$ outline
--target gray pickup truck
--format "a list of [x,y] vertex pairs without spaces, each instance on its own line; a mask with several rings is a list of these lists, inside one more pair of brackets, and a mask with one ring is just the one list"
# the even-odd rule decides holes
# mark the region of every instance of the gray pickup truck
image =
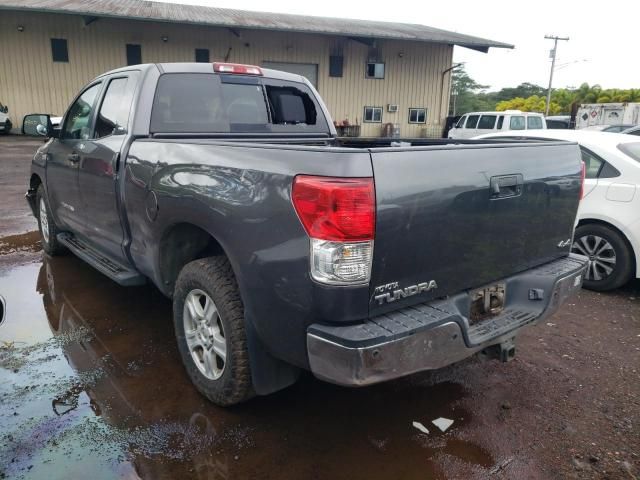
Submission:
[[180,354],[191,380],[203,394],[218,405],[229,405],[279,390],[295,382],[302,370],[310,370],[318,378],[341,385],[366,385],[448,365],[483,350],[507,360],[515,354],[514,340],[519,330],[552,314],[581,284],[587,259],[570,253],[575,218],[581,195],[583,171],[578,145],[564,142],[513,142],[410,139],[338,139],[327,109],[310,83],[300,76],[243,64],[143,64],[108,72],[89,83],[71,104],[59,129],[53,129],[48,115],[27,115],[22,132],[51,138],[35,154],[27,197],[40,228],[44,251],[51,256],[69,250],[121,285],[132,286],[150,281],[173,301],[174,325]]

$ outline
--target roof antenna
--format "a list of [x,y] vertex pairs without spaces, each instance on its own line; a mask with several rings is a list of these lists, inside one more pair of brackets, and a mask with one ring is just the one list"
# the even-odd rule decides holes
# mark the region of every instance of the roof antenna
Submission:
[[230,46],[224,58],[224,61],[227,62],[229,61],[232,49]]

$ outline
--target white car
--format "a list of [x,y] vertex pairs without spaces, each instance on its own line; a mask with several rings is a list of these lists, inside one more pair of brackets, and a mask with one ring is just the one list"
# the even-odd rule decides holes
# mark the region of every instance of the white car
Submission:
[[573,244],[573,251],[588,256],[590,261],[584,284],[586,288],[602,291],[618,288],[633,278],[640,278],[640,139],[632,135],[581,130],[540,130],[523,132],[505,132],[480,136],[476,138],[544,139],[573,141],[580,145],[586,170],[583,199],[580,204]]
[[462,116],[455,125],[448,133],[448,138],[455,139],[469,139],[482,134],[488,134],[494,132],[534,129],[546,129],[547,127],[544,116],[539,113],[527,112],[523,112],[519,110],[505,110],[507,111],[479,112],[471,112]]

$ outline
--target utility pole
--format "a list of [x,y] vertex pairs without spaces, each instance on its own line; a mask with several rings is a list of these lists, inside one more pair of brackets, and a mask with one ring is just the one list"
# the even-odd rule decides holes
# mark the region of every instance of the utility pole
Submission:
[[554,46],[550,53],[552,60],[549,82],[547,93],[545,116],[549,115],[550,102],[551,96],[552,84],[556,58],[557,46],[559,40],[564,41],[568,41],[570,37],[561,37],[555,36],[545,35],[544,39],[549,39],[554,40]]

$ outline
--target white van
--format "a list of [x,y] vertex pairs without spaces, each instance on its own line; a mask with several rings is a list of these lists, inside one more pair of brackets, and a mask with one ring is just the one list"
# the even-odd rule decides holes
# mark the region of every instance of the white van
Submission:
[[517,110],[508,110],[500,112],[471,112],[462,116],[453,128],[448,132],[448,138],[455,139],[468,139],[479,135],[509,130],[543,129],[547,128],[544,116],[540,113],[524,112]]

